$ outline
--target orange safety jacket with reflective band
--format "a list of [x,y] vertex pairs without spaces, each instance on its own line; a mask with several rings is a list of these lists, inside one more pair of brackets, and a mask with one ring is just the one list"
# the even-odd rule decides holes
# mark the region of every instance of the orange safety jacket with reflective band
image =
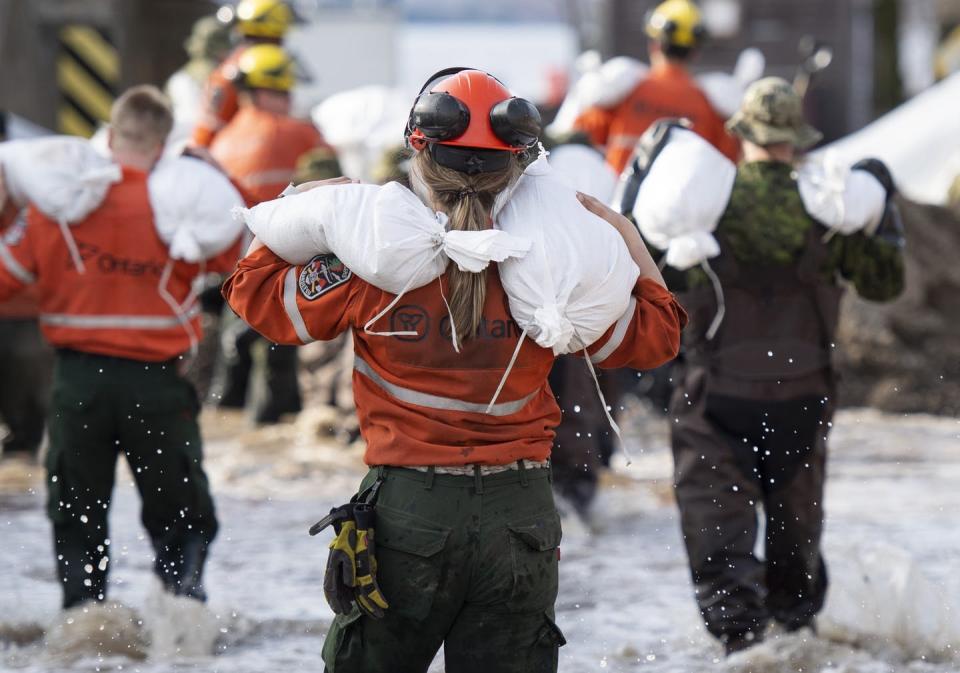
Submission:
[[275,198],[288,186],[294,175],[298,159],[307,152],[324,144],[321,135],[311,124],[291,117],[266,111],[251,105],[244,105],[229,124],[218,134],[211,147],[211,153],[226,171],[240,186],[250,205]]
[[205,85],[197,122],[193,132],[192,142],[195,146],[210,147],[215,137],[231,120],[239,109],[237,86],[233,79],[238,70],[238,66],[241,54],[249,45],[241,45],[232,51],[210,75]]
[[[191,301],[191,282],[204,270],[226,272],[237,258],[237,244],[203,266],[171,261],[168,250],[156,231],[147,188],[147,174],[124,166],[122,180],[111,188],[102,204],[83,221],[68,227],[79,251],[83,272],[78,269],[58,224],[30,206],[23,235],[14,243],[0,245],[0,302],[32,285],[38,294],[40,326],[47,340],[56,347],[143,361],[165,361],[188,351],[191,345],[191,331],[196,340],[201,334],[198,305]],[[160,296],[165,288],[169,301]],[[179,305],[176,312],[169,302]]]
[[725,121],[715,110],[689,73],[680,65],[667,63],[651,69],[642,82],[621,102],[612,108],[591,107],[584,111],[574,124],[575,128],[586,133],[595,145],[606,147],[606,160],[617,173],[621,173],[630,158],[638,140],[647,129],[659,119],[684,117],[691,121],[693,129],[735,163],[739,155],[739,142],[725,131]]
[[[239,316],[267,338],[281,344],[300,344],[315,340],[329,340],[351,328],[356,356],[353,383],[361,432],[367,444],[365,459],[368,465],[499,465],[522,459],[541,462],[549,456],[560,412],[547,380],[555,355],[527,338],[492,410],[486,412],[523,332],[510,315],[507,299],[494,264],[487,274],[487,293],[479,335],[462,343],[460,353],[455,352],[450,337],[450,324],[440,287],[449,296],[447,276],[405,294],[397,306],[370,328],[374,331],[416,331],[416,336],[380,336],[364,332],[364,325],[396,297],[361,280],[332,255],[320,256],[303,266],[291,266],[263,247],[246,256],[222,288],[226,299]],[[652,280],[639,280],[627,311],[589,351],[592,361],[600,367],[651,369],[675,357],[686,315],[670,293]]]

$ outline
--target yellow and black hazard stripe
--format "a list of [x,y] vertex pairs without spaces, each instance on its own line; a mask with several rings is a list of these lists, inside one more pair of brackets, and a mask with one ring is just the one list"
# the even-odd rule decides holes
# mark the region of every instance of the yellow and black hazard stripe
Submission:
[[57,80],[61,98],[58,111],[58,129],[64,133],[87,137],[92,135],[100,122],[108,121],[112,104],[117,95],[120,78],[120,63],[118,53],[108,34],[99,28],[80,24],[70,24],[62,27],[59,33],[59,52],[57,62]]

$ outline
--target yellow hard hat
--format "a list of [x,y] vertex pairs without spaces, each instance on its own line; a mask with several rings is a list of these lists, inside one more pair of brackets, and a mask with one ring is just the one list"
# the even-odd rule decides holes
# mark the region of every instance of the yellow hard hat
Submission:
[[280,46],[271,44],[261,44],[246,48],[241,54],[237,64],[237,73],[236,80],[242,87],[250,89],[266,89],[283,92],[289,92],[295,84],[294,65],[292,60],[285,50]]
[[648,16],[646,24],[646,34],[652,39],[665,45],[690,49],[696,48],[706,33],[699,8],[689,0],[667,0],[656,7]]
[[281,0],[241,0],[236,10],[237,26],[240,33],[245,36],[255,38],[281,39],[285,34],[294,20],[293,12],[287,4]]

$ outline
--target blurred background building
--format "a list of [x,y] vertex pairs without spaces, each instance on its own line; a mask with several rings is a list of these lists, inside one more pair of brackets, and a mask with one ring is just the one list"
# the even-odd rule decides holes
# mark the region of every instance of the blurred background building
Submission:
[[[311,81],[298,92],[299,108],[305,111],[330,94],[365,84],[380,84],[413,91],[434,70],[455,63],[485,68],[508,80],[518,93],[542,102],[553,102],[565,90],[576,55],[585,48],[597,48],[605,57],[622,54],[645,58],[644,16],[656,0],[398,0],[292,0],[301,22],[288,41]],[[696,65],[703,70],[730,70],[740,50],[751,45],[765,53],[769,73],[792,77],[801,59],[799,46],[804,37],[830,45],[834,61],[814,85],[809,97],[810,115],[831,139],[849,133],[960,66],[960,0],[700,0],[712,37]],[[185,61],[182,44],[196,18],[215,12],[219,5],[208,0],[0,0],[0,108],[48,129],[88,135],[105,116],[116,93],[132,83],[161,83]]]

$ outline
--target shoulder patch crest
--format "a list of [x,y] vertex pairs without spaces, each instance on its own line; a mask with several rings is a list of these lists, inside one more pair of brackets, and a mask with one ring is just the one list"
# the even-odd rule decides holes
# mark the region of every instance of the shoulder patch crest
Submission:
[[349,281],[353,275],[351,270],[345,266],[341,260],[334,254],[315,255],[303,268],[300,273],[298,282],[299,290],[304,297],[309,300],[314,300],[337,287]]

